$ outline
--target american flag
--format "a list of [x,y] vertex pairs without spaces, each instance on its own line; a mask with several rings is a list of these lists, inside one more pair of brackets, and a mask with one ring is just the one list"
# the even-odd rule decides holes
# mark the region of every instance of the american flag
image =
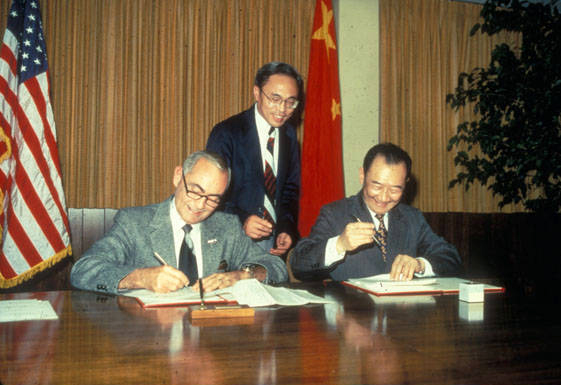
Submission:
[[0,288],[14,287],[71,254],[68,219],[62,184],[54,118],[50,102],[47,58],[38,0],[13,0],[9,13],[7,25],[0,52],[0,224],[2,232],[0,258]]

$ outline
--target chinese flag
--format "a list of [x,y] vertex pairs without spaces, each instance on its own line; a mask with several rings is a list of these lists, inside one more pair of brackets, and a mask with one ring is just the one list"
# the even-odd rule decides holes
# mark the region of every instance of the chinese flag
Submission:
[[344,197],[344,186],[342,162],[341,110],[336,39],[332,5],[331,0],[316,0],[316,4],[312,34],[304,119],[304,128],[301,175],[301,189],[299,223],[299,231],[302,236],[307,236],[319,213],[320,209],[324,204],[340,199]]

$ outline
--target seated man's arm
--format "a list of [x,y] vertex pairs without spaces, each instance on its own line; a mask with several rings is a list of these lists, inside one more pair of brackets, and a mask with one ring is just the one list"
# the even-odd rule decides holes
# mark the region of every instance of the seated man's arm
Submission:
[[423,215],[419,211],[420,230],[418,234],[417,253],[417,257],[422,257],[429,261],[434,274],[441,276],[454,276],[461,275],[463,271],[461,258],[456,248],[444,239],[433,232]]
[[[339,237],[345,227],[339,224],[333,211],[329,206],[323,206],[309,236],[300,240],[297,244],[292,253],[291,260],[291,267],[297,279],[320,279],[329,277],[330,265],[326,265],[326,247],[329,243],[334,247],[337,239],[330,241],[330,239]],[[340,253],[340,249],[335,251]]]
[[275,283],[284,282],[288,279],[288,275],[284,261],[280,258],[266,252],[260,247],[250,238],[245,235],[241,226],[237,220],[231,226],[232,232],[232,236],[235,241],[232,248],[231,263],[232,269],[236,269],[240,270],[249,265],[260,266],[265,270],[266,274],[264,277],[262,274],[264,270],[258,269],[254,272],[259,280],[262,276],[264,283]]
[[118,287],[119,290],[126,289],[148,289],[155,292],[164,293],[174,291],[184,287],[189,284],[189,281],[183,272],[169,265],[161,265],[157,266],[144,268],[137,268],[127,275],[119,282]]
[[[183,273],[169,266],[163,266],[155,259],[150,259],[149,263],[139,264],[137,260],[141,252],[148,253],[145,246],[136,244],[135,240],[144,239],[145,235],[137,234],[139,226],[134,226],[134,221],[130,219],[127,210],[120,210],[115,217],[113,226],[105,236],[93,244],[73,266],[70,277],[72,285],[79,289],[114,293],[123,288],[146,288],[161,291],[171,291],[173,287],[180,285],[177,281],[183,282],[187,280]],[[169,279],[164,279],[169,273],[177,278],[175,282],[166,283]]]
[[[262,249],[250,238],[244,233],[241,225],[236,216],[230,214],[220,213],[216,213],[209,220],[209,226],[219,226],[222,240],[221,258],[226,262],[227,267],[225,272],[218,272],[205,277],[203,280],[204,291],[210,291],[231,286],[241,279],[255,278],[264,283],[277,283],[286,281],[288,277],[285,263],[282,259],[266,252]],[[197,291],[199,287],[197,283],[193,288]]]

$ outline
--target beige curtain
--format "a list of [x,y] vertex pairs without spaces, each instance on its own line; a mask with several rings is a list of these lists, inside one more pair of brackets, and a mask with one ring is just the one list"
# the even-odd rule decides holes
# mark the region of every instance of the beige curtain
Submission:
[[[443,0],[380,0],[381,113],[381,141],[391,141],[405,148],[412,156],[414,177],[417,184],[417,193],[413,204],[424,211],[439,212],[498,212],[499,197],[493,197],[486,187],[475,184],[466,193],[463,185],[448,189],[448,184],[460,170],[453,163],[454,153],[446,150],[449,138],[456,133],[456,127],[461,122],[474,119],[469,108],[456,113],[445,103],[446,95],[454,91],[459,72],[469,72],[475,67],[488,65],[492,48],[501,41],[516,43],[516,36],[501,35],[490,38],[479,33],[470,38],[469,33],[474,24],[480,21],[479,14],[482,6]],[[501,212],[524,211],[521,206],[509,205]]]
[[[315,0],[41,0],[42,15],[48,52],[51,84],[51,98],[55,115],[64,186],[68,207],[119,207],[152,203],[163,199],[171,193],[173,169],[192,151],[204,149],[210,129],[221,120],[250,106],[252,102],[251,90],[255,71],[264,63],[275,60],[291,63],[305,76],[308,69],[309,46]],[[0,27],[4,32],[10,0],[1,0]]]

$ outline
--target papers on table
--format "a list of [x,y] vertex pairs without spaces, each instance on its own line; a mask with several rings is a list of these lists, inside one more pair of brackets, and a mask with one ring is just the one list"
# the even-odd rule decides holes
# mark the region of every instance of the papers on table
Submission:
[[[143,307],[167,306],[201,304],[199,291],[196,291],[189,287],[186,287],[174,292],[166,293],[157,293],[150,290],[142,289],[124,291],[120,293],[122,295],[136,298]],[[222,303],[235,302],[231,292],[224,289],[208,293],[205,293],[204,298],[206,304],[218,304]]]
[[[415,278],[409,281],[397,281],[389,279],[389,274],[383,274],[374,276],[344,281],[343,284],[378,296],[389,295],[424,294],[434,295],[445,294],[458,294],[460,283],[472,282],[466,279],[445,277],[427,278]],[[485,292],[504,292],[504,288],[487,284],[483,286]]]
[[0,301],[0,322],[28,321],[29,320],[54,320],[58,319],[58,315],[57,315],[49,301],[33,299],[24,299],[20,300],[4,300]]
[[296,306],[311,303],[332,303],[333,301],[312,294],[304,290],[292,289],[281,287],[275,287],[263,284],[255,279],[239,280],[232,288],[232,293],[234,297],[239,304],[245,304],[252,307],[278,305],[285,306]]
[[[330,303],[334,301],[316,296],[304,290],[291,289],[280,287],[274,287],[260,283],[258,280],[254,279],[239,280],[234,286],[204,294],[204,301],[209,304],[234,302],[252,307],[277,305],[286,306],[291,306],[302,305],[310,303]],[[129,290],[120,294],[135,297],[143,307],[182,305],[200,304],[199,292],[195,291],[190,288],[184,288],[175,292],[162,294],[163,293],[155,293],[149,290]]]

